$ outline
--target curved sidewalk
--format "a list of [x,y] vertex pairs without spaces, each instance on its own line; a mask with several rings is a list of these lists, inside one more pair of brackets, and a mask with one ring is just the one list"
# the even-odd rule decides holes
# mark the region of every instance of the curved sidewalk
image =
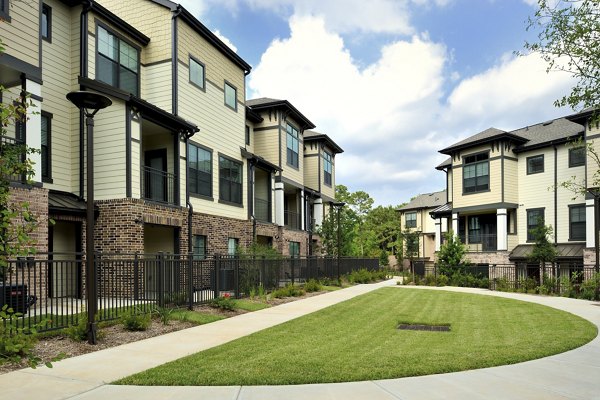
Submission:
[[[600,399],[600,337],[577,349],[554,356],[513,365],[446,374],[386,380],[331,384],[276,386],[189,387],[151,387],[117,386],[105,384],[117,379],[226,342],[307,314],[381,287],[395,285],[395,279],[377,284],[361,285],[197,327],[61,361],[53,369],[39,368],[35,370],[27,369],[0,376],[3,398],[12,399],[28,398],[93,400],[142,398],[146,400],[163,399],[225,399],[229,400],[312,399],[511,399]],[[424,290],[448,290],[512,298],[543,304],[575,314],[589,320],[600,328],[600,304],[572,299],[515,294],[463,288],[418,288]]]

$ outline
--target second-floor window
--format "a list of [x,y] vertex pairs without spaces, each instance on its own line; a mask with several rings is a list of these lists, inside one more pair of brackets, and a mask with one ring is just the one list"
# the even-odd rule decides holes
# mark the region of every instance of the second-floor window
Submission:
[[250,144],[251,138],[250,140],[251,132],[250,128],[247,124],[245,127],[245,143],[246,145],[250,145]]
[[42,5],[41,26],[41,34],[42,38],[48,41],[51,41],[52,13],[52,9],[48,5],[44,4]]
[[527,175],[540,173],[544,172],[544,155],[538,155],[530,157],[529,156],[526,160],[527,168]]
[[298,130],[288,123],[286,128],[287,134],[287,164],[297,168],[299,167],[299,135]]
[[205,88],[205,67],[202,63],[190,56],[189,65],[189,78],[191,83],[204,90]]
[[329,186],[333,185],[332,184],[332,155],[326,151],[323,153],[324,173],[324,183]]
[[577,205],[569,207],[569,230],[570,228],[569,240],[586,240],[586,210],[585,205]]
[[0,17],[8,22],[10,22],[9,9],[9,0],[0,0]]
[[415,212],[409,212],[405,214],[405,227],[408,228],[416,228],[417,224],[417,213]]
[[219,196],[220,200],[231,203],[242,204],[242,164],[233,160],[221,156],[219,159]]
[[101,26],[98,26],[98,50],[96,70],[96,78],[101,81],[138,96],[139,90],[138,84],[139,68],[139,54],[137,49]]
[[538,208],[536,209],[531,209],[527,210],[527,241],[535,241],[535,234],[533,231],[539,226],[544,224],[544,208]]
[[41,119],[41,170],[42,178],[45,182],[51,180],[51,119],[52,115],[46,112],[42,112]]
[[236,91],[237,93],[236,88],[227,82],[225,82],[224,87],[225,105],[231,108],[236,111],[237,111],[237,103],[236,98],[237,96]]
[[569,168],[574,167],[581,166],[585,165],[586,151],[586,147],[576,147],[569,149]]
[[487,152],[469,156],[464,158],[463,177],[463,193],[472,193],[489,190],[489,156]]
[[188,182],[190,192],[196,194],[209,197],[212,197],[212,153],[208,150],[190,143],[188,148],[189,164],[189,178]]

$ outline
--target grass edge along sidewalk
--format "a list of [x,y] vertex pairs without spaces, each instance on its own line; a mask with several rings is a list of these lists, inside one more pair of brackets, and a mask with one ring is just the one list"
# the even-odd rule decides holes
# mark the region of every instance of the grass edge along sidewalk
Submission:
[[[276,385],[375,380],[460,371],[516,363],[560,353],[581,346],[597,336],[597,326],[577,316],[545,306],[516,300],[452,292],[389,288],[381,289],[223,345],[169,363],[120,380],[117,384],[155,385]],[[401,322],[428,324],[451,324],[451,332],[433,332],[399,331],[395,328]]]

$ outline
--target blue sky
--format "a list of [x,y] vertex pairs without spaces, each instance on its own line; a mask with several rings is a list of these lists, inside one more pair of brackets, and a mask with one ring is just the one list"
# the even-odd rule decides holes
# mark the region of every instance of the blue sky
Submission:
[[514,53],[522,49],[524,41],[535,39],[534,32],[526,32],[526,20],[535,10],[534,0],[336,0],[188,0],[180,2],[252,65],[254,69],[247,79],[247,98],[268,97],[287,99],[317,125],[316,130],[332,137],[345,151],[336,158],[337,183],[347,185],[351,191],[364,190],[374,198],[376,204],[395,205],[405,202],[415,195],[444,189],[445,174],[433,168],[445,159],[437,150],[490,127],[509,130],[568,114],[570,110],[555,109],[553,101],[569,91],[573,81],[568,75],[556,72],[547,74],[543,63],[536,54],[518,58]]

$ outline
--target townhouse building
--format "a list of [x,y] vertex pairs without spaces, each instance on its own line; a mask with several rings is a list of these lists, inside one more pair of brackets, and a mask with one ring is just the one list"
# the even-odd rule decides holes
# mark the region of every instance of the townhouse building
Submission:
[[570,265],[592,263],[595,255],[593,222],[594,218],[593,196],[565,188],[560,183],[574,181],[582,190],[595,188],[594,175],[598,170],[598,165],[586,150],[586,143],[598,148],[595,141],[600,133],[596,125],[589,125],[590,112],[584,112],[509,131],[490,128],[445,148],[439,151],[450,157],[435,168],[446,173],[447,201],[429,213],[436,225],[435,251],[439,250],[445,227],[452,230],[467,245],[469,261],[482,265],[503,264],[527,264],[534,240],[531,230],[541,224],[552,226],[552,240],[558,251],[558,262],[567,272]]
[[20,101],[25,94],[33,104],[26,121],[9,127],[1,143],[22,142],[42,152],[33,156],[35,172],[33,185],[14,183],[12,193],[15,200],[28,200],[41,225],[34,234],[39,252],[74,253],[85,249],[86,167],[84,115],[64,97],[71,91],[85,90],[109,96],[113,104],[95,115],[94,142],[94,190],[96,214],[95,242],[97,251],[108,253],[194,252],[199,257],[215,253],[232,254],[238,246],[248,246],[254,241],[272,245],[284,254],[307,255],[313,250],[314,230],[334,199],[335,156],[343,150],[326,135],[310,131],[316,126],[286,100],[246,100],[245,78],[252,68],[181,5],[165,0],[96,1],[46,0],[32,2],[2,1],[0,9],[0,34],[6,50],[0,57],[0,83],[6,88],[1,101]]

